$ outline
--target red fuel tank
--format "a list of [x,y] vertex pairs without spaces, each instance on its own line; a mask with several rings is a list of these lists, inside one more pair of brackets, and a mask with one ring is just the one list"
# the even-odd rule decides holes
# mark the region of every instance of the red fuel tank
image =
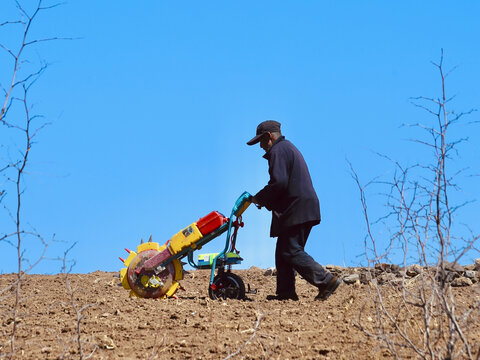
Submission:
[[210,212],[207,216],[203,217],[197,221],[197,226],[200,231],[204,236],[219,228],[221,226],[227,222],[228,222],[228,218],[216,211]]

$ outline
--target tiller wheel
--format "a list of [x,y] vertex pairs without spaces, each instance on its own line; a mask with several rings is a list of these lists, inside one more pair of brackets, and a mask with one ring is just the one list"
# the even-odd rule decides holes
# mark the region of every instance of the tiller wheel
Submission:
[[219,299],[225,300],[226,299],[236,299],[241,300],[245,298],[245,285],[241,277],[229,271],[225,272],[221,268],[219,272],[215,277],[212,283],[209,288],[209,297],[214,300]]
[[157,243],[151,241],[137,246],[137,253],[126,249],[129,254],[127,260],[121,259],[127,267],[122,269],[120,275],[123,288],[131,290],[130,295],[145,298],[160,298],[173,297],[180,285],[177,281],[183,279],[183,271],[181,262],[177,259],[172,260],[164,267],[150,270],[146,270],[144,266],[145,262],[162,252],[166,251],[166,244],[161,247]]

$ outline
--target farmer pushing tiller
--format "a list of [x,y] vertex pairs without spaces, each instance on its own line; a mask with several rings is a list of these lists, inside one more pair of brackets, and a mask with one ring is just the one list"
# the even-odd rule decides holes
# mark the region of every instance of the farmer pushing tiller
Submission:
[[[257,125],[256,136],[246,143],[250,146],[259,143],[265,153],[264,158],[268,160],[270,180],[267,185],[253,197],[246,192],[237,200],[229,220],[215,211],[178,233],[162,247],[155,243],[142,244],[137,248],[138,254],[132,252],[124,262],[127,268],[122,270],[121,276],[123,285],[137,295],[143,297],[172,297],[180,285],[176,282],[183,277],[181,258],[188,256],[189,264],[195,268],[211,268],[209,292],[211,298],[243,298],[245,294],[245,287],[241,278],[229,271],[230,265],[238,263],[242,260],[235,248],[236,237],[239,227],[243,226],[241,215],[252,202],[260,208],[265,207],[272,212],[270,237],[277,237],[275,260],[277,271],[277,284],[276,295],[267,295],[267,300],[299,300],[295,288],[295,278],[296,272],[319,290],[315,300],[325,301],[340,285],[341,279],[331,273],[313,259],[304,249],[312,228],[320,223],[320,205],[305,161],[299,150],[281,134],[281,124],[273,120],[267,120]],[[192,255],[193,251],[228,230],[225,250],[218,254],[207,254],[199,257],[199,263],[195,265]],[[215,277],[215,268],[219,271]]]
[[[181,287],[178,281],[183,279],[183,271],[181,259],[187,257],[189,265],[197,269],[212,269],[208,291],[211,299],[226,298],[241,299],[245,298],[245,286],[243,280],[237,275],[230,271],[231,265],[238,264],[243,260],[235,248],[238,229],[243,226],[242,215],[250,204],[251,195],[245,191],[237,200],[232,210],[230,218],[224,217],[221,213],[214,211],[190,225],[176,234],[162,246],[150,240],[139,245],[136,252],[126,249],[129,254],[126,260],[119,258],[125,264],[126,268],[121,269],[121,279],[123,287],[131,290],[131,295],[144,298],[163,298],[174,297],[177,290]],[[199,255],[197,264],[193,258],[193,252],[200,249],[207,243],[227,231],[225,248],[221,253],[205,254]],[[214,269],[218,269],[216,277]]]

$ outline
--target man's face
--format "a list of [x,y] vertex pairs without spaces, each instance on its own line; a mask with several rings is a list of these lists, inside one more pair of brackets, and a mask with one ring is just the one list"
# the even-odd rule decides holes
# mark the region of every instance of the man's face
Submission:
[[260,143],[260,147],[266,152],[272,147],[273,143],[272,137],[271,133],[267,132],[268,133],[265,133],[261,139]]

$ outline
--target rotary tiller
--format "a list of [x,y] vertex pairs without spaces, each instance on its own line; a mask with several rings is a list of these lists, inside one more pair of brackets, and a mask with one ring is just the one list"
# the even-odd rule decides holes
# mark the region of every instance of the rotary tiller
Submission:
[[[119,258],[126,267],[121,269],[120,276],[123,287],[130,291],[130,295],[145,298],[163,298],[174,297],[177,290],[181,287],[179,281],[183,279],[183,263],[181,259],[187,257],[189,265],[197,269],[211,269],[211,273],[208,291],[210,298],[215,299],[224,298],[243,299],[245,295],[245,286],[242,278],[231,272],[231,265],[238,264],[243,260],[235,247],[238,229],[243,226],[242,214],[249,207],[251,194],[244,192],[237,200],[232,210],[230,219],[215,211],[193,223],[176,234],[162,246],[151,239],[145,243],[141,243],[137,248],[137,252],[125,249],[129,254],[126,259]],[[197,264],[193,259],[193,252],[200,249],[204,245],[227,231],[225,247],[220,253],[203,254],[199,255]]]

